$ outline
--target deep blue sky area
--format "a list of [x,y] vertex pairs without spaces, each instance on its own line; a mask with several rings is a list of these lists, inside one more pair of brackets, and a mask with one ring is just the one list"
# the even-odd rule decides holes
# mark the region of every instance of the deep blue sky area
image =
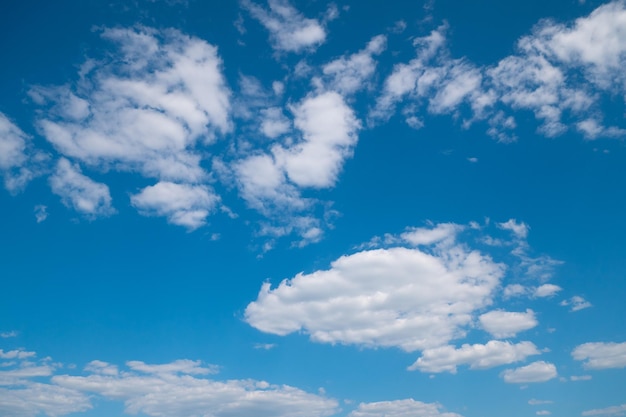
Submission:
[[116,416],[171,417],[431,417],[618,416],[626,413],[626,306],[626,122],[626,1],[560,0],[526,2],[431,0],[423,2],[254,0],[229,1],[7,1],[0,6],[0,282],[0,417]]

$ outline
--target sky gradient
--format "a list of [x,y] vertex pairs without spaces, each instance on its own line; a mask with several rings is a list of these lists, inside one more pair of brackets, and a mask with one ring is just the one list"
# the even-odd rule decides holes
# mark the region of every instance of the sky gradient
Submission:
[[626,414],[626,237],[626,1],[560,0],[519,2],[430,0],[425,2],[244,0],[230,1],[64,1],[44,3],[31,1],[0,5],[0,155],[0,284],[0,415],[8,417],[112,416],[169,417],[429,417],[618,416]]

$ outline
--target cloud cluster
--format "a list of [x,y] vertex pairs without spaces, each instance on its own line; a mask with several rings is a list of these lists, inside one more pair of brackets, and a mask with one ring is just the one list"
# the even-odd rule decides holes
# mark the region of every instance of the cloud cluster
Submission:
[[347,417],[461,417],[458,413],[442,412],[442,405],[435,403],[425,403],[411,399],[403,399],[405,400],[385,401],[359,404],[358,408],[350,413]]
[[[58,373],[59,364],[51,364],[48,358],[34,363],[35,352],[17,350],[6,352],[0,351],[0,359],[6,360],[0,364],[0,414],[9,417],[34,417],[42,413],[54,417],[88,410],[94,407],[94,399],[101,398],[123,402],[126,413],[133,414],[141,413],[153,417],[198,417],[208,415],[218,417],[269,416],[320,417],[336,414],[338,403],[334,400],[285,385],[273,385],[266,382],[246,379],[217,381],[208,377],[218,372],[214,365],[203,365],[200,361],[178,360],[170,363],[153,365],[138,361],[126,362],[126,369],[98,360],[90,362],[84,369],[84,375],[67,375]],[[49,382],[40,382],[47,378]]]
[[537,361],[525,366],[514,369],[508,369],[502,372],[502,376],[505,382],[510,383],[527,383],[544,382],[555,378],[557,375],[556,365],[543,361]]
[[[202,225],[215,204],[216,197],[206,185],[209,175],[201,165],[205,147],[215,141],[216,136],[230,131],[230,94],[221,71],[221,62],[215,47],[199,39],[187,36],[175,30],[158,31],[141,27],[133,29],[104,29],[102,38],[118,45],[117,53],[99,61],[89,60],[82,67],[79,80],[72,86],[31,88],[30,95],[34,101],[51,109],[41,115],[37,123],[43,135],[59,153],[95,169],[127,171],[158,180],[156,185],[147,187],[134,197],[134,204],[144,212],[167,216],[172,223],[186,226],[191,229]],[[62,196],[65,202],[82,212],[94,215],[110,214],[110,197],[102,184],[97,184],[81,175],[79,166],[61,158],[51,181],[53,191]],[[183,208],[180,214],[176,207],[183,204],[176,199],[188,188],[207,195],[193,199],[194,206]]]
[[440,346],[453,339],[463,337],[474,312],[489,305],[504,273],[503,265],[495,263],[491,258],[452,240],[444,240],[423,250],[412,245],[410,239],[417,231],[411,231],[407,236],[403,246],[367,250],[344,256],[332,262],[330,269],[306,274],[301,273],[272,289],[270,283],[263,284],[256,301],[249,304],[245,312],[245,320],[254,327],[265,332],[282,335],[298,331],[307,332],[312,340],[325,343],[353,344],[372,347],[398,347],[406,351],[420,350]]
[[626,411],[626,404],[621,404],[623,405],[613,406],[601,409],[595,409],[584,411],[581,416],[623,416]]
[[596,342],[594,343],[586,343],[578,346],[572,351],[572,356],[575,360],[584,361],[583,366],[587,369],[598,369],[621,368],[626,367],[626,342],[620,343],[610,343]]
[[470,369],[486,369],[502,365],[523,361],[529,356],[541,354],[536,346],[530,342],[522,342],[515,344],[508,342],[491,340],[485,344],[465,344],[456,350],[453,346],[445,346],[424,350],[421,356],[408,370],[419,370],[423,372],[436,373],[445,372],[456,373],[458,365],[469,365]]
[[464,58],[452,58],[446,46],[446,24],[440,27],[429,35],[415,40],[416,57],[408,62],[397,64],[385,81],[383,90],[370,114],[371,120],[378,121],[389,118],[399,103],[404,102],[403,114],[408,124],[419,128],[424,124],[420,115],[425,110],[431,114],[447,113],[462,117],[465,127],[478,120],[485,120],[489,127],[486,133],[502,142],[517,140],[514,131],[517,126],[514,113],[520,110],[532,112],[540,123],[539,131],[547,137],[558,136],[569,130],[576,130],[589,139],[626,136],[626,128],[605,125],[599,103],[601,94],[626,96],[626,78],[621,70],[626,61],[626,39],[623,28],[626,21],[626,2],[615,1],[599,7],[587,17],[580,18],[568,25],[545,20],[540,23],[530,33],[518,40],[516,53],[504,58],[494,65],[478,67]]
[[496,338],[509,338],[513,337],[518,333],[532,328],[537,326],[538,322],[533,311],[528,308],[525,313],[519,312],[510,312],[499,310],[492,311],[481,315],[479,321],[482,328]]
[[242,6],[248,10],[252,16],[262,24],[267,29],[270,34],[270,39],[272,46],[276,51],[285,52],[293,52],[295,53],[314,49],[326,41],[326,31],[322,24],[318,20],[307,18],[290,4],[288,0],[268,0],[269,11],[249,0],[241,0]]

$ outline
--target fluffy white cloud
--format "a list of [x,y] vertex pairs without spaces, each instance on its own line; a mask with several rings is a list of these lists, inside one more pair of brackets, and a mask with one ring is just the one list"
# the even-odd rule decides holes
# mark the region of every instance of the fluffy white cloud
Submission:
[[287,52],[300,52],[306,50],[311,50],[323,43],[326,38],[326,32],[323,26],[318,20],[307,18],[290,4],[288,0],[268,0],[269,11],[263,8],[249,0],[242,0],[241,3],[243,7],[269,31],[272,45],[275,50]]
[[5,116],[4,114],[0,113],[0,170],[6,171],[12,168],[21,166],[26,162],[27,158],[25,154],[27,135]]
[[291,124],[290,122],[283,113],[281,109],[276,107],[261,110],[262,119],[260,128],[262,133],[269,138],[273,139],[286,133],[291,130]]
[[368,87],[367,81],[374,75],[376,68],[376,62],[373,57],[380,54],[385,50],[387,39],[385,35],[378,35],[373,38],[364,49],[347,57],[342,57],[326,64],[322,68],[323,75],[328,79],[327,88],[345,94],[352,94],[359,90]]
[[[210,177],[200,164],[206,155],[204,147],[213,142],[217,134],[230,132],[230,92],[221,73],[221,62],[215,47],[202,40],[187,36],[175,30],[159,31],[144,27],[132,29],[105,29],[101,37],[114,43],[118,48],[101,60],[87,60],[79,72],[80,80],[72,86],[31,88],[30,95],[34,101],[47,108],[38,121],[41,132],[59,153],[98,169],[128,171],[159,180],[157,184],[132,197],[133,204],[144,213],[167,216],[169,221],[192,229],[201,226],[214,206],[216,198],[205,184]],[[61,195],[66,203],[79,211],[92,215],[108,214],[111,210],[108,189],[80,177],[78,169],[62,158],[51,180],[54,192]]]
[[530,405],[539,405],[550,404],[554,402],[549,400],[544,400],[532,399],[528,401],[529,406]]
[[[293,118],[293,124],[298,133],[284,141],[273,145],[267,152],[255,151],[248,155],[229,163],[222,160],[214,160],[214,169],[221,177],[229,179],[235,183],[242,197],[248,205],[262,213],[270,221],[260,232],[270,236],[281,236],[295,231],[302,238],[302,242],[314,242],[320,239],[323,233],[320,219],[312,216],[311,212],[314,200],[302,197],[303,190],[329,188],[335,186],[346,159],[352,156],[353,150],[357,143],[360,123],[342,96],[335,92],[327,91],[308,95],[300,102],[290,107]],[[277,133],[274,125],[271,133]],[[287,128],[287,124],[279,129]]]
[[616,126],[604,126],[600,103],[603,94],[626,96],[626,77],[622,71],[626,58],[626,36],[623,28],[626,21],[626,2],[619,0],[599,7],[592,13],[569,24],[562,24],[547,20],[540,22],[529,35],[522,37],[517,44],[516,53],[504,58],[494,65],[481,67],[475,66],[466,59],[453,59],[446,45],[446,26],[444,25],[425,37],[416,39],[416,57],[407,63],[397,64],[385,81],[383,91],[370,115],[373,120],[387,119],[398,103],[405,102],[402,112],[410,126],[421,127],[424,123],[419,117],[425,110],[433,114],[451,113],[455,115],[464,114],[463,127],[480,120],[486,120],[489,127],[486,133],[502,142],[517,140],[514,131],[517,124],[512,113],[521,110],[532,111],[540,124],[539,131],[549,137],[560,135],[570,129],[578,130],[587,138],[626,136],[626,129]]
[[557,371],[555,365],[544,361],[537,361],[525,366],[514,369],[508,369],[502,372],[502,376],[505,382],[510,383],[525,383],[544,382],[554,378],[557,376]]
[[24,188],[29,181],[39,173],[40,167],[35,166],[40,162],[46,159],[45,155],[41,153],[32,151],[29,138],[23,131],[0,111],[0,172],[3,176],[6,189],[11,192],[16,192]]
[[556,285],[552,284],[544,284],[534,289],[533,295],[540,298],[551,297],[557,293],[558,292],[562,290],[562,288]]
[[[38,122],[43,134],[60,153],[71,156],[91,165],[138,172],[145,176],[165,180],[198,182],[207,176],[200,165],[201,156],[195,149],[198,142],[210,143],[217,132],[230,131],[229,112],[229,93],[221,73],[221,63],[215,47],[203,41],[172,30],[161,33],[148,28],[134,29],[106,29],[102,36],[118,45],[119,51],[107,62],[87,61],[81,73],[83,78],[73,93],[66,88],[34,88],[30,95],[44,104],[52,102],[53,108]],[[65,105],[68,94],[85,105]]]
[[353,150],[358,140],[357,132],[360,128],[360,123],[356,118],[353,111],[345,102],[342,96],[334,92],[327,92],[305,98],[300,104],[291,109],[295,117],[294,124],[296,128],[302,132],[302,141],[286,148],[280,147],[272,149],[278,165],[283,167],[289,178],[293,183],[301,187],[326,188],[334,185],[342,168],[345,159],[352,156]]
[[586,369],[598,369],[621,368],[626,367],[626,342],[620,343],[604,343],[599,342],[595,343],[587,343],[580,345],[573,350],[572,355],[575,360],[581,361],[585,361],[583,365]]
[[531,310],[527,308],[526,312],[511,312],[499,310],[492,311],[481,315],[479,319],[481,327],[492,335],[497,338],[508,338],[513,337],[519,332],[530,329],[537,326],[538,322],[535,317],[535,313]]
[[398,246],[385,249],[366,250],[339,258],[332,263],[330,269],[306,274],[301,273],[272,289],[270,283],[263,284],[257,300],[249,304],[245,312],[245,320],[254,327],[265,332],[283,335],[301,330],[309,334],[312,340],[319,342],[353,344],[372,347],[381,346],[394,346],[411,351],[439,346],[465,334],[464,327],[471,323],[473,312],[490,304],[503,272],[503,265],[497,264],[490,258],[461,244],[448,244],[421,250],[416,248]]
[[55,417],[77,412],[86,411],[92,408],[90,401],[87,395],[75,390],[54,385],[30,382],[18,388],[0,388],[0,414],[5,417],[35,417],[44,414],[51,417]]
[[147,215],[165,216],[170,223],[182,226],[192,230],[202,226],[206,223],[206,219],[219,201],[219,197],[213,193],[209,187],[202,185],[179,184],[165,181],[161,181],[153,186],[146,187],[137,194],[131,196],[131,202],[142,214]]
[[574,296],[569,299],[564,300],[559,304],[562,306],[569,306],[571,312],[573,312],[592,307],[591,303],[580,296]]
[[147,364],[141,361],[126,362],[126,369],[120,369],[115,365],[97,360],[91,362],[85,367],[83,376],[57,374],[60,364],[52,365],[50,357],[34,362],[35,353],[19,350],[5,352],[0,350],[0,414],[4,417],[36,417],[43,414],[54,417],[88,410],[94,407],[101,398],[124,403],[126,413],[147,415],[155,417],[200,417],[209,415],[217,417],[246,417],[252,415],[263,417],[321,417],[333,415],[338,411],[338,403],[334,400],[285,385],[272,385],[267,382],[248,379],[218,381],[208,376],[217,372],[216,365],[204,365],[201,361],[179,360],[164,364]]
[[[141,413],[156,417],[198,417],[210,414],[215,417],[260,416],[301,416],[327,416],[336,413],[337,402],[317,395],[307,393],[294,387],[273,385],[264,381],[246,380],[217,381],[196,376],[215,372],[214,367],[203,368],[198,362],[184,360],[162,365],[148,365],[142,362],[131,362],[127,364],[130,370],[119,373],[108,373],[99,372],[86,376],[57,375],[51,379],[54,384],[73,391],[96,394],[113,401],[124,401],[125,411],[130,414]],[[100,368],[108,368],[110,364],[100,363]]]
[[386,401],[359,404],[358,408],[350,413],[347,417],[461,417],[459,414],[442,411],[442,405],[435,403],[425,403],[411,399],[404,399],[406,400]]
[[623,405],[613,406],[601,409],[595,409],[584,411],[581,416],[623,416],[626,412],[626,404],[621,404]]
[[66,206],[71,207],[78,212],[90,217],[107,216],[115,212],[111,204],[111,198],[108,185],[96,182],[82,174],[79,165],[70,163],[66,158],[61,158],[58,162],[55,170],[49,181],[53,193],[59,195]]
[[485,344],[465,344],[457,349],[452,346],[445,346],[424,350],[421,356],[408,370],[419,370],[423,372],[437,373],[444,372],[456,373],[458,365],[469,365],[470,369],[484,369],[525,360],[528,356],[541,354],[536,346],[530,342],[522,342],[515,344],[508,342],[491,340]]
[[[409,62],[395,65],[392,73],[385,81],[382,94],[378,99],[375,107],[370,116],[373,120],[388,119],[397,104],[406,97],[417,103],[424,102],[428,103],[428,111],[434,114],[452,113],[463,103],[486,101],[486,95],[481,91],[482,75],[479,69],[463,59],[457,60],[451,59],[445,49],[446,43],[445,34],[448,26],[444,25],[434,31],[428,36],[416,39],[413,43],[416,47],[416,57]],[[404,112],[409,124],[416,116],[417,108],[407,107]]]
[[504,230],[510,231],[519,239],[526,239],[528,235],[529,227],[523,222],[518,223],[515,219],[510,219],[506,222],[498,223],[498,227]]

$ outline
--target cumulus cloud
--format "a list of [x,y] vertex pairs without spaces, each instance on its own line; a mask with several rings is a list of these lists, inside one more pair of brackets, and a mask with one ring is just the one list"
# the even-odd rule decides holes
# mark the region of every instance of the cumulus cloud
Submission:
[[182,226],[192,230],[202,226],[206,223],[206,219],[219,201],[219,197],[208,187],[204,185],[196,185],[180,184],[162,181],[154,185],[146,187],[137,194],[131,196],[131,204],[138,209],[140,213],[148,216],[153,215],[166,217],[170,223]]
[[525,366],[514,369],[508,369],[502,372],[501,375],[506,383],[525,383],[544,382],[554,378],[557,376],[557,371],[555,365],[544,361],[537,361]]
[[479,316],[479,320],[481,327],[493,336],[497,338],[508,338],[513,337],[519,332],[530,329],[537,326],[538,322],[533,311],[527,308],[526,312],[512,312],[497,310],[486,313]]
[[323,75],[327,80],[327,88],[345,95],[352,94],[368,86],[368,82],[375,73],[376,67],[376,62],[373,57],[380,54],[385,50],[387,39],[385,35],[378,35],[371,39],[364,49],[356,53],[346,57],[342,57],[325,64],[322,68]]
[[508,342],[491,340],[485,344],[465,344],[456,350],[453,346],[445,346],[424,350],[421,356],[408,370],[419,370],[423,372],[437,373],[444,372],[456,373],[458,365],[469,365],[470,369],[486,369],[506,364],[523,361],[529,356],[541,354],[536,346],[530,342],[522,342],[515,344]]
[[326,31],[322,23],[315,19],[307,18],[290,4],[289,0],[268,0],[269,11],[249,0],[242,0],[241,3],[244,8],[270,32],[270,40],[273,48],[278,51],[285,52],[300,52],[314,49],[326,41]]
[[257,210],[273,222],[263,229],[265,234],[279,236],[295,231],[302,237],[304,242],[313,242],[319,240],[322,234],[320,219],[311,216],[311,208],[314,202],[302,196],[303,191],[307,189],[323,189],[333,187],[337,181],[346,159],[351,157],[358,140],[358,131],[361,126],[353,111],[346,103],[343,97],[335,92],[327,91],[311,94],[290,108],[293,118],[293,125],[297,132],[296,137],[282,143],[276,143],[266,152],[258,151],[229,163],[219,160],[214,161],[214,167],[223,177],[232,178],[239,189],[240,194],[249,206]]
[[[459,105],[473,101],[485,100],[485,96],[481,91],[482,75],[480,70],[464,59],[453,59],[449,57],[446,48],[446,37],[447,25],[443,25],[426,36],[415,40],[416,57],[408,63],[396,64],[390,76],[385,80],[382,93],[370,115],[372,121],[388,119],[399,102],[406,98],[415,103],[426,103],[428,112],[435,114],[453,113]],[[416,108],[407,107],[404,113],[408,120],[416,116]]]
[[529,227],[523,222],[517,222],[516,219],[510,219],[506,222],[498,223],[498,227],[504,230],[507,230],[513,233],[516,238],[520,239],[526,239],[528,235]]
[[336,401],[305,392],[299,389],[284,385],[272,385],[264,381],[246,380],[218,381],[195,376],[214,373],[213,367],[202,368],[198,362],[190,361],[177,361],[171,364],[155,365],[147,365],[142,362],[131,362],[127,364],[130,370],[119,374],[107,374],[100,372],[85,376],[56,375],[51,379],[55,385],[75,391],[99,395],[110,400],[125,402],[125,413],[134,414],[141,413],[156,417],[181,417],[205,415],[208,409],[216,417],[246,416],[252,414],[260,416],[327,416],[335,413],[337,406]]
[[533,112],[540,125],[539,132],[548,137],[558,136],[569,130],[579,131],[585,138],[594,139],[601,137],[625,137],[626,130],[618,126],[605,126],[600,104],[602,97],[620,95],[626,97],[626,78],[621,70],[625,64],[626,39],[623,28],[626,21],[626,2],[614,1],[598,8],[589,15],[567,24],[544,20],[517,42],[516,52],[489,66],[476,66],[464,58],[453,58],[448,50],[446,36],[447,26],[443,25],[429,35],[415,40],[416,57],[408,62],[395,65],[391,74],[386,78],[382,92],[370,114],[370,120],[377,121],[388,119],[398,105],[403,105],[402,114],[410,125],[422,126],[423,122],[417,115],[426,111],[432,114],[453,114],[466,127],[477,121],[487,121],[487,134],[502,142],[517,140],[515,113],[521,110]]
[[163,364],[148,364],[142,361],[128,361],[125,368],[102,361],[95,360],[86,365],[83,375],[58,374],[59,365],[51,366],[49,357],[34,363],[34,352],[17,350],[8,352],[0,351],[0,414],[9,417],[34,417],[44,414],[51,417],[55,417],[77,412],[83,412],[96,407],[98,400],[105,399],[115,402],[123,402],[125,413],[146,415],[154,417],[200,417],[209,412],[216,417],[244,417],[252,415],[263,417],[321,417],[333,415],[339,410],[336,401],[320,395],[308,393],[297,388],[285,385],[274,385],[264,381],[246,379],[216,380],[211,376],[218,371],[215,365],[206,365],[199,361],[181,360]]
[[607,343],[597,342],[595,343],[586,343],[578,346],[572,351],[572,356],[575,360],[584,361],[583,366],[587,369],[599,369],[622,368],[626,367],[626,342],[620,343]]
[[14,193],[24,188],[29,181],[39,174],[41,167],[37,166],[47,158],[43,153],[33,151],[29,136],[26,134],[4,114],[0,111],[0,173],[4,178],[4,184],[7,190]]
[[[217,135],[231,131],[230,112],[230,92],[221,73],[221,61],[214,46],[174,30],[159,31],[144,27],[132,29],[117,28],[102,30],[102,37],[116,45],[118,49],[101,59],[87,60],[81,69],[78,82],[62,87],[33,87],[30,92],[31,98],[46,108],[37,121],[40,131],[59,153],[101,170],[118,170],[136,173],[160,181],[156,186],[147,188],[134,199],[135,205],[144,212],[167,216],[170,222],[193,228],[203,224],[210,205],[206,183],[209,175],[201,165],[205,146],[211,144]],[[80,211],[93,214],[102,214],[108,206],[105,199],[89,207],[90,199],[81,202],[75,192],[70,198],[62,183],[68,181],[77,167],[62,159],[52,180],[55,192],[63,194],[65,201]],[[180,210],[180,201],[165,198],[188,197],[191,189],[195,190],[194,206]],[[100,187],[100,196],[104,195],[104,189]]]
[[562,290],[562,288],[556,285],[552,284],[544,284],[534,289],[533,294],[536,297],[543,298],[552,297],[558,292]]
[[569,306],[571,312],[574,312],[591,307],[593,307],[591,303],[580,296],[574,296],[569,299],[564,300],[559,304],[562,306]]
[[472,321],[472,312],[491,304],[493,294],[503,275],[503,265],[495,263],[491,258],[458,243],[418,249],[405,242],[405,246],[398,246],[382,249],[365,250],[336,259],[328,270],[321,270],[308,274],[301,273],[272,289],[270,283],[263,284],[256,301],[249,304],[245,312],[245,320],[254,327],[264,332],[282,335],[298,331],[306,332],[316,342],[351,344],[371,347],[382,346],[394,346],[409,351],[439,346],[465,334],[464,328]]
[[570,376],[570,380],[575,382],[580,381],[587,381],[592,379],[592,376],[590,375],[577,375],[579,376],[574,375],[572,376]]
[[626,404],[621,404],[623,405],[613,406],[601,409],[595,409],[589,410],[582,412],[582,416],[623,416],[626,412]]
[[435,403],[425,403],[411,399],[403,399],[405,400],[387,401],[364,403],[359,404],[358,408],[350,413],[347,417],[461,417],[459,414],[442,411],[442,405]]
[[78,212],[91,218],[102,216],[112,215],[115,211],[111,204],[112,202],[108,186],[105,184],[99,183],[82,174],[80,167],[76,164],[73,164],[65,158],[61,158],[58,162],[55,171],[49,179],[50,186],[53,193],[59,195],[65,205],[72,208]]

